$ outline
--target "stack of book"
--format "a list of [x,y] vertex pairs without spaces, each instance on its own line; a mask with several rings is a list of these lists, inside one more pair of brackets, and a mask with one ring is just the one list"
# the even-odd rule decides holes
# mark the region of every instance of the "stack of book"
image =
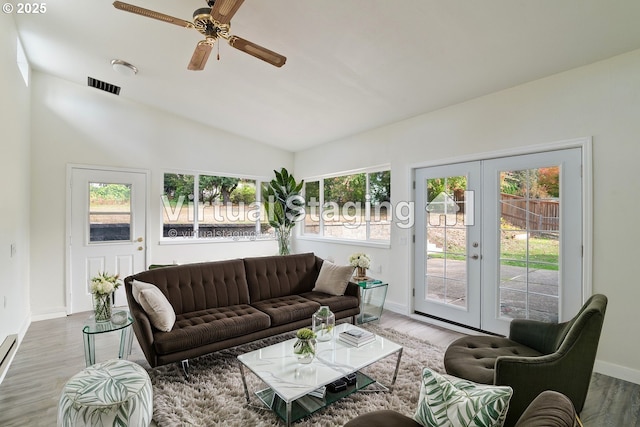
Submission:
[[358,328],[352,328],[339,334],[339,340],[340,340],[351,345],[359,347],[365,344],[375,341],[376,335],[368,331]]

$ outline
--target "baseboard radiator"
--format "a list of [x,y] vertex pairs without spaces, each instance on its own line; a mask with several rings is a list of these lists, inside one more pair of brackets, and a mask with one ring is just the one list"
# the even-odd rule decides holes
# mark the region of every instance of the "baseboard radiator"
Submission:
[[17,341],[18,335],[14,334],[7,337],[0,346],[0,382],[4,376],[9,367],[9,365],[13,355],[17,349]]

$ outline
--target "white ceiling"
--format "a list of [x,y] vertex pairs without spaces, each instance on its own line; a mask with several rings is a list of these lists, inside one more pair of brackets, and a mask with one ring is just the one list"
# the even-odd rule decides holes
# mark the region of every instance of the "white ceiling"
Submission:
[[[187,71],[187,64],[198,41],[202,39],[199,32],[114,9],[111,0],[56,0],[47,3],[46,13],[38,15],[13,14],[32,69],[85,85],[89,76],[123,87],[119,96],[165,110],[251,139],[294,151],[368,130],[509,87],[640,48],[640,0],[246,0],[233,19],[230,32],[287,56],[287,63],[279,69],[230,47],[223,39],[219,49],[221,59],[217,62],[215,48],[204,71]],[[206,7],[206,0],[126,0],[130,3],[190,21],[195,8]],[[132,63],[141,71],[134,77],[123,77],[112,69],[109,62],[116,57]]]

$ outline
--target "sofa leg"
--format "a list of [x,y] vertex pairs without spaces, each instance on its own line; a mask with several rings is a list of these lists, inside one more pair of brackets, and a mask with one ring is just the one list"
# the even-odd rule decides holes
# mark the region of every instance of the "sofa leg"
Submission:
[[189,380],[189,360],[187,359],[181,361],[181,366],[186,380]]
[[354,325],[356,325],[357,320],[357,316],[355,315],[354,314],[351,318],[351,323]]

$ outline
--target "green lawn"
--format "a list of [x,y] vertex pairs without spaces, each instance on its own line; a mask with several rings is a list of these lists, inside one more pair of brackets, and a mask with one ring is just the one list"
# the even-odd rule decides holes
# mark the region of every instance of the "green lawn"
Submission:
[[[506,238],[502,240],[501,247],[501,265],[521,267],[528,267],[531,269],[540,269],[558,271],[559,241],[555,239],[540,237],[530,237],[528,243],[527,249],[527,241],[514,238]],[[449,246],[447,254],[447,259],[464,261],[467,257],[463,254],[464,248]],[[444,258],[444,253],[431,252],[428,257],[435,258]],[[527,251],[528,249],[528,265],[527,262]]]

